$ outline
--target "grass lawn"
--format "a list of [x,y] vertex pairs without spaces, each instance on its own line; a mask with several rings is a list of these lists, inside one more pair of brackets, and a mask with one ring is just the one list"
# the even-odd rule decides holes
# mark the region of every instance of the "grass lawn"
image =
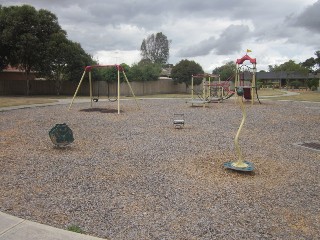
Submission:
[[[30,97],[22,96],[12,96],[14,97],[8,96],[0,96],[0,107],[6,107],[22,105],[37,104],[41,104],[57,102],[53,99],[66,98],[72,98],[72,96],[28,96]],[[284,96],[285,92],[278,89],[273,90],[271,89],[263,89],[258,91],[259,96],[262,100],[264,96],[275,96],[267,100],[282,100],[303,101],[320,102],[320,92],[305,91],[301,91],[299,95]],[[192,96],[189,94],[157,94],[153,95],[137,96],[137,98],[189,98]],[[124,98],[132,98],[130,97],[121,97]],[[81,96],[80,98],[86,98]]]
[[32,96],[28,97],[24,96],[14,97],[1,96],[0,99],[0,107],[6,107],[24,105],[35,104],[52,103],[57,101],[55,100],[49,99],[46,97],[36,97]]
[[304,91],[302,92],[298,92],[301,94],[297,95],[287,96],[283,96],[268,98],[270,100],[283,100],[300,101],[305,101],[316,102],[320,102],[320,92],[310,91]]

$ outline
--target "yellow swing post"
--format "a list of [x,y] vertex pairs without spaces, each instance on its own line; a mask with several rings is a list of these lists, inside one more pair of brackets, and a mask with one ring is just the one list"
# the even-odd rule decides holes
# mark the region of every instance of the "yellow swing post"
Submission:
[[253,63],[253,74],[252,79],[251,94],[252,97],[251,102],[253,106],[254,103],[255,94],[256,88],[255,90],[256,86],[256,65],[257,64]]
[[117,66],[118,78],[117,89],[118,87],[118,95],[117,97],[118,101],[118,114],[120,114],[120,73],[119,66]]
[[218,98],[219,96],[222,100],[224,95],[224,90],[221,84],[220,75],[218,75],[218,84],[219,88],[217,89],[219,89]]
[[76,96],[83,80],[86,72],[86,69],[83,73],[83,74],[79,83],[77,87],[76,91],[70,104],[68,110],[70,110]]
[[89,84],[90,98],[90,105],[92,109],[92,78],[91,71],[89,71]]
[[[205,87],[206,83],[206,79],[204,76],[202,82],[203,91],[202,96],[203,96],[203,100],[206,101],[206,85]],[[205,108],[205,104],[206,104],[204,101],[203,107]]]
[[129,81],[128,80],[126,75],[124,71],[122,71],[126,81],[130,89],[131,93],[133,96],[137,106],[138,106],[139,111],[140,109],[140,107],[137,100],[133,90]]
[[194,78],[192,74],[191,85],[191,99],[193,102],[194,98]]
[[133,95],[135,101],[138,107],[139,110],[140,108],[140,107],[138,103],[135,95],[128,79],[124,71],[125,70],[121,68],[121,65],[116,65],[118,74],[118,82],[117,86],[118,90],[118,97],[117,95],[118,101],[118,114],[120,114],[120,95],[121,97],[120,90],[120,67],[123,74],[128,85],[132,95]]

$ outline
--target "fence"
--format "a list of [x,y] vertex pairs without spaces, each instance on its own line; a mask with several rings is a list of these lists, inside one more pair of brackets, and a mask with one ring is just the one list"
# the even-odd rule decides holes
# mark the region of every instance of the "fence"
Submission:
[[[185,84],[175,84],[171,78],[161,78],[157,81],[135,82],[129,82],[132,88],[135,95],[139,96],[144,95],[159,94],[182,93],[190,93],[190,89],[187,89]],[[26,80],[16,80],[0,79],[0,95],[4,96],[7,95],[25,95],[27,86]],[[54,81],[38,80],[29,80],[29,95],[57,95],[56,85]],[[93,81],[93,94],[97,96],[98,92],[100,96],[117,96],[117,83],[109,83],[102,81]],[[59,94],[68,96],[74,94],[77,87],[78,83],[65,81],[67,82],[62,82]],[[124,96],[131,96],[131,92],[129,87],[126,82],[122,82],[120,87],[121,95]],[[89,82],[83,82],[78,92],[78,95],[89,95]]]

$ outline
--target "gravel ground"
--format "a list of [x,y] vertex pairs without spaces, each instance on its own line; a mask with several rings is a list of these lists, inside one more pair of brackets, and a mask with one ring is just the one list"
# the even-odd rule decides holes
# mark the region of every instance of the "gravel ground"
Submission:
[[[0,112],[0,211],[30,220],[64,229],[71,225],[79,226],[87,234],[109,239],[161,239],[165,240],[194,239],[320,239],[320,210],[319,206],[320,192],[320,152],[293,145],[299,142],[320,140],[320,103],[264,101],[261,105],[246,104],[248,117],[240,137],[240,144],[245,160],[255,164],[255,172],[245,174],[222,168],[224,162],[237,160],[233,141],[241,120],[241,110],[233,100],[213,104],[206,108],[192,107],[183,100],[140,100],[141,110],[137,110],[135,101],[121,101],[122,114],[110,113],[117,107],[115,103],[104,102],[94,103],[101,111],[82,111],[90,108],[88,103],[74,104],[71,110],[67,111],[68,105],[49,106]],[[54,147],[48,135],[49,130],[57,123],[67,123],[73,131],[75,140],[70,146],[63,148]],[[186,123],[184,129],[173,129],[173,113],[184,113]]]

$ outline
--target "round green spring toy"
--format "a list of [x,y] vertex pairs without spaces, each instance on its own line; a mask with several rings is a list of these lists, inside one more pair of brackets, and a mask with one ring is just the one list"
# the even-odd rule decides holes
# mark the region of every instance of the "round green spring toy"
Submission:
[[63,147],[68,145],[74,141],[73,134],[72,130],[67,126],[68,125],[64,123],[62,124],[57,124],[49,131],[49,135],[51,140],[56,146]]

